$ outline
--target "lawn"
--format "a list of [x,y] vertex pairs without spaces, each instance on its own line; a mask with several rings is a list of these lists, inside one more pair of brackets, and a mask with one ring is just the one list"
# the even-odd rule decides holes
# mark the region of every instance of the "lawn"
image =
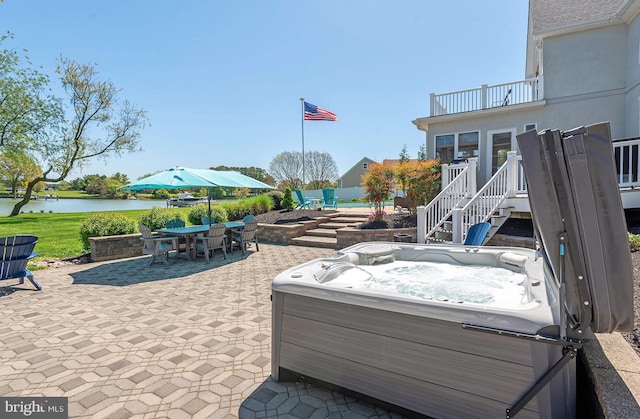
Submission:
[[[34,260],[44,259],[68,258],[83,255],[79,232],[81,223],[93,212],[83,213],[34,213],[24,214],[14,217],[0,217],[0,236],[19,234],[36,235],[39,239],[35,249],[40,256]],[[128,210],[124,211],[115,211],[135,220],[149,210]],[[176,210],[184,211],[184,218],[187,219],[189,208],[180,208]]]

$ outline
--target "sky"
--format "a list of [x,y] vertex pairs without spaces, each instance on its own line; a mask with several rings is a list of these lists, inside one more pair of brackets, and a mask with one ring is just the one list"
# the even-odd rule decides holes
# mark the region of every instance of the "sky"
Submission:
[[119,171],[133,179],[175,166],[206,168],[222,165],[246,167],[253,166],[266,169],[278,153],[303,149],[301,99],[337,114],[339,122],[304,121],[304,151],[326,152],[334,158],[341,176],[364,157],[379,161],[398,158],[404,145],[413,159],[427,137],[410,121],[429,115],[429,93],[445,93],[524,79],[528,0],[387,0],[336,0],[314,1],[288,0],[180,0],[168,1],[6,0],[0,4],[0,32],[12,32],[15,38],[6,45],[26,50],[31,61],[49,75],[55,93],[60,84],[54,70],[60,56],[82,63],[95,63],[102,79],[108,79],[120,89],[119,96],[146,110],[150,123],[142,132],[139,152],[95,162],[72,173],[68,180],[90,174],[112,175]]

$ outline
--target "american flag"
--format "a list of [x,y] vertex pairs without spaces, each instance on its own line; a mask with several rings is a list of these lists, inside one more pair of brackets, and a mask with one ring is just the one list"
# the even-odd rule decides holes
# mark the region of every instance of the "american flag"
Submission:
[[307,102],[304,102],[304,120],[309,120],[332,121],[338,121],[337,116],[333,113],[329,111],[323,109]]

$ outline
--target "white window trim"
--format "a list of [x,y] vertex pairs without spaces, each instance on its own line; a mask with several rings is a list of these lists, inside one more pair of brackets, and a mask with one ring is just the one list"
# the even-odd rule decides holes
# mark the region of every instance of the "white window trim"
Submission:
[[453,133],[445,133],[434,135],[433,140],[433,155],[435,159],[437,151],[437,137],[453,135],[454,137],[454,160],[458,158],[458,151],[459,134],[477,133],[478,141],[478,156],[473,157],[478,157],[482,155],[481,138],[481,130],[470,130],[468,131],[464,131]]
[[516,136],[517,132],[517,128],[513,127],[514,128],[508,128],[488,130],[486,140],[486,155],[484,156],[485,160],[486,174],[486,179],[489,180],[493,176],[492,171],[492,164],[491,164],[493,144],[493,136],[494,134],[510,132],[511,134],[511,151],[516,151],[519,153]]

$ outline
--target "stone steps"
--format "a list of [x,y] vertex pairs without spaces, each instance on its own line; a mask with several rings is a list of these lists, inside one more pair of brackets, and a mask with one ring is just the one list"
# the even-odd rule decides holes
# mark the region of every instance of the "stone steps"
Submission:
[[335,249],[337,245],[336,230],[346,227],[353,227],[368,221],[368,214],[350,213],[339,213],[330,215],[330,221],[325,223],[319,224],[318,228],[307,230],[303,236],[297,237],[292,239],[293,244],[310,247],[330,248]]

